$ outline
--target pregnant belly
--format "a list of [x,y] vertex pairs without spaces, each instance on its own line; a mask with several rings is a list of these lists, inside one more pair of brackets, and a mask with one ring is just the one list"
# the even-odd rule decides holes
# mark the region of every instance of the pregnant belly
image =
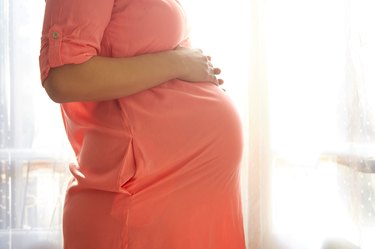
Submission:
[[209,83],[187,83],[182,81],[174,80],[148,90],[119,100],[121,106],[124,113],[125,119],[132,133],[137,172],[135,178],[154,174],[156,172],[177,171],[187,165],[195,165],[189,168],[194,171],[199,167],[204,167],[208,165],[217,165],[215,171],[227,174],[235,173],[238,169],[242,151],[242,138],[240,122],[236,111],[227,95],[218,87]]

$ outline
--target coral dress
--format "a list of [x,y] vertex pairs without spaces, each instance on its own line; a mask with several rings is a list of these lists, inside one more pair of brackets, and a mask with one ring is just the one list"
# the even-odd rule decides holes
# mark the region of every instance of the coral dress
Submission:
[[[98,102],[66,103],[61,105],[66,132],[77,157],[77,165],[71,165],[70,169],[74,177],[68,188],[65,201],[63,223],[64,249],[245,249],[239,182],[239,167],[242,151],[242,136],[239,118],[228,96],[218,87],[209,83],[191,83],[178,80],[171,80],[158,86],[130,96],[115,100]],[[42,81],[47,77],[50,68],[68,64],[82,63],[96,55],[112,57],[126,57],[172,49],[188,40],[185,15],[178,1],[174,0],[47,0],[43,30],[40,63]]]

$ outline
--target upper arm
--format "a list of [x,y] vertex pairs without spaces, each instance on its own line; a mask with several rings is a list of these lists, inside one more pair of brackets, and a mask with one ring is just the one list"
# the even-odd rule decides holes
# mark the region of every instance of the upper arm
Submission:
[[44,82],[48,76],[50,69],[68,64],[79,64],[88,60],[99,53],[102,38],[104,31],[110,20],[113,6],[115,0],[47,0],[46,3],[41,42],[41,47],[39,61],[42,82]]

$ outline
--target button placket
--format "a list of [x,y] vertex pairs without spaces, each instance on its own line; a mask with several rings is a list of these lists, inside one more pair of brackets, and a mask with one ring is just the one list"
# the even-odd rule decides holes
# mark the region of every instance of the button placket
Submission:
[[61,31],[57,28],[56,27],[52,27],[49,33],[49,60],[50,66],[54,66],[52,67],[58,66],[62,64],[60,52],[62,39],[62,35]]

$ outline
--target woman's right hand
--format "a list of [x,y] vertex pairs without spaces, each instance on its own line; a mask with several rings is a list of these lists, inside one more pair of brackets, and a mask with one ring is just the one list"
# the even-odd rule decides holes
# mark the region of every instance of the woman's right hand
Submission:
[[182,74],[178,78],[181,80],[192,82],[210,82],[216,85],[220,85],[224,83],[222,79],[217,79],[216,75],[219,75],[222,71],[218,68],[213,66],[211,62],[211,57],[204,55],[201,49],[186,48],[179,46],[174,50],[178,54],[181,59],[182,65]]

